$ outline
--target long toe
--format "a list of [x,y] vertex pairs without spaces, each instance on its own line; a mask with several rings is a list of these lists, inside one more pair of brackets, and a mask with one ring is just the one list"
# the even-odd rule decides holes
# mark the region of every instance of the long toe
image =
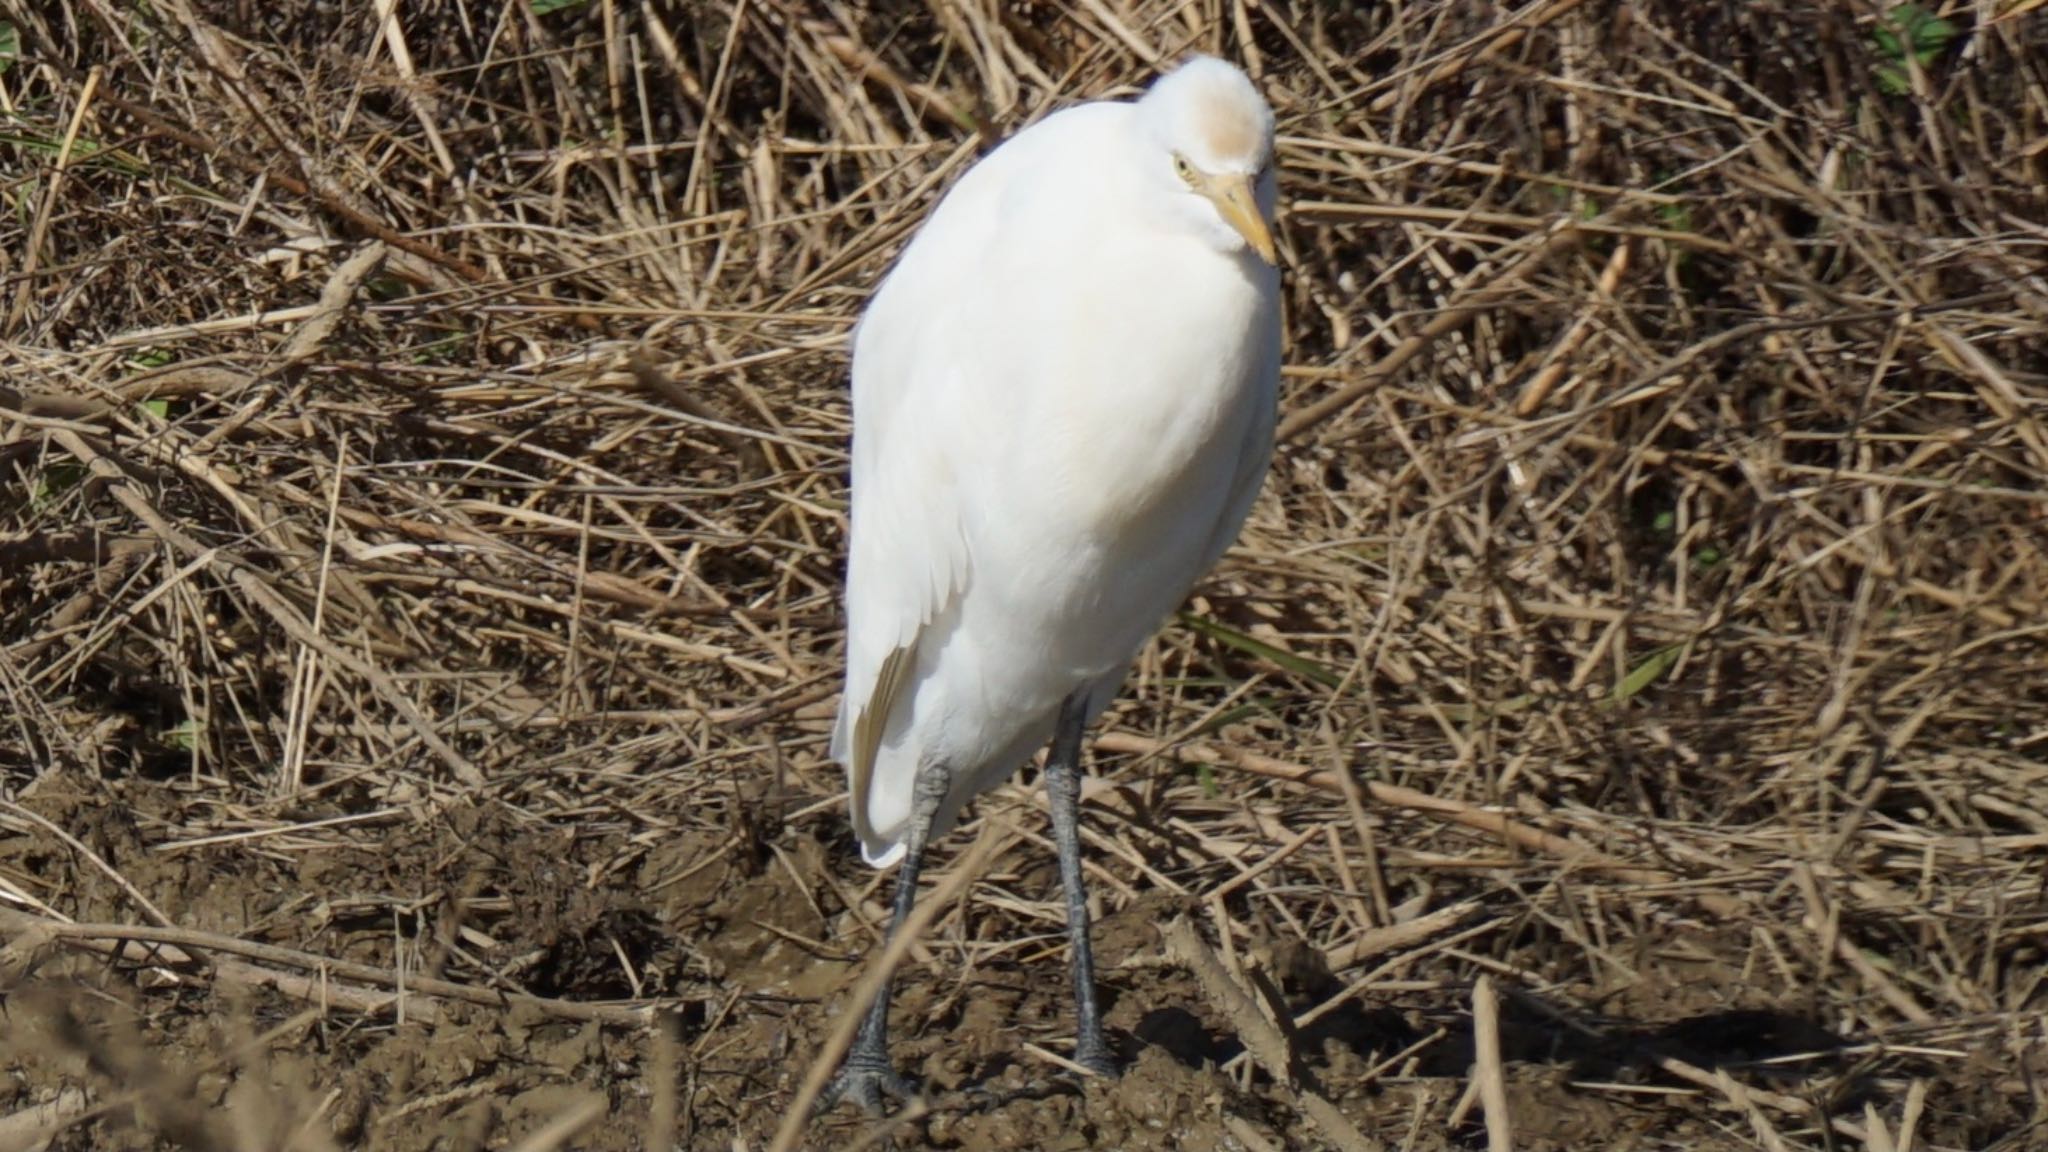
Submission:
[[1086,1069],[1098,1077],[1112,1080],[1120,1077],[1122,1069],[1106,1045],[1084,1045],[1077,1048],[1072,1061]]
[[906,1103],[918,1095],[917,1086],[886,1063],[850,1058],[821,1096],[813,1114],[822,1114],[843,1101],[855,1103],[871,1116],[881,1116],[884,1112],[884,1100]]

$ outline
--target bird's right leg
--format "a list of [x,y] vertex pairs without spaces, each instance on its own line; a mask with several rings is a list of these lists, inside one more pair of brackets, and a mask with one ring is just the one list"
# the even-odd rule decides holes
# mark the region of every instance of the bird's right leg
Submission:
[[[857,1103],[870,1114],[880,1114],[884,1097],[902,1102],[918,1094],[914,1085],[894,1070],[888,1051],[887,1022],[894,976],[885,981],[867,1011],[842,1068],[820,1099],[817,1110],[824,1111],[843,1099]],[[899,866],[891,918],[884,945],[900,932],[915,903],[918,880],[931,827],[950,787],[950,774],[943,765],[927,762],[921,764],[914,783],[912,816],[905,834],[905,854]]]
[[1086,689],[1070,696],[1060,708],[1045,774],[1054,836],[1067,909],[1070,937],[1071,973],[1076,1004],[1077,1038],[1074,1061],[1097,1075],[1114,1078],[1118,1073],[1116,1062],[1106,1042],[1093,965],[1090,922],[1081,855],[1079,822],[1080,750],[1086,719]]

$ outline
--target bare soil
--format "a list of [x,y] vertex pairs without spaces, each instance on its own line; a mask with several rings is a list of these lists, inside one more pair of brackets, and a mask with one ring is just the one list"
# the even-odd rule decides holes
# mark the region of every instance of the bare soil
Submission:
[[[0,1107],[19,1115],[62,1085],[95,1086],[90,1122],[74,1123],[51,1147],[514,1147],[588,1099],[602,1102],[602,1121],[580,1130],[578,1148],[758,1147],[772,1136],[858,968],[887,892],[847,866],[845,837],[791,826],[647,839],[527,820],[488,803],[394,821],[361,843],[163,850],[160,786],[109,786],[52,773],[28,788],[21,806],[67,830],[177,925],[383,967],[424,956],[430,973],[466,963],[537,996],[584,1003],[660,1003],[648,1026],[568,1020],[528,1007],[420,1002],[364,1016],[255,984],[211,979],[204,969],[54,952],[15,972],[0,1049],[12,1089]],[[1058,1050],[1072,1018],[1054,923],[1041,924],[1035,945],[962,968],[963,941],[1008,936],[1015,920],[962,907],[899,981],[898,1054],[934,1103],[930,1115],[894,1131],[899,1145],[989,1149],[1204,1149],[1332,1147],[1271,1078],[1229,1071],[1244,1047],[1233,1018],[1163,953],[1159,924],[1190,909],[1154,894],[1112,911],[1097,927],[1112,1037],[1129,1067],[1118,1082],[1083,1084],[1022,1050],[1026,1043]],[[2027,1082],[2038,1067],[2008,1064],[1974,1045],[1927,1056],[1850,1043],[1795,993],[1758,972],[1762,959],[1739,926],[1667,921],[1631,941],[1633,975],[1605,986],[1524,991],[1508,1001],[1502,1024],[1517,1148],[1745,1147],[1740,1127],[1656,1061],[1738,1069],[1764,1091],[1839,1091],[1828,1111],[1854,1117],[1896,1076],[1929,1086],[1921,1137],[1934,1147],[1982,1148],[2035,1122]],[[1437,980],[1411,974],[1398,991],[1372,991],[1297,1035],[1302,1066],[1361,1127],[1396,1148],[1461,1148],[1484,1142],[1477,1113],[1452,1126],[1430,1121],[1463,1094],[1473,1059],[1470,1016]],[[50,835],[27,834],[5,841],[0,867],[60,887],[79,921],[120,922],[129,898]],[[1297,1010],[1321,1004],[1337,987],[1317,956],[1247,956]],[[867,1120],[845,1110],[818,1120],[811,1147],[847,1146],[870,1134]],[[1046,896],[1057,882],[1043,859],[983,882]],[[849,916],[840,898],[866,896],[867,917]],[[676,1123],[667,1141],[649,1125]]]

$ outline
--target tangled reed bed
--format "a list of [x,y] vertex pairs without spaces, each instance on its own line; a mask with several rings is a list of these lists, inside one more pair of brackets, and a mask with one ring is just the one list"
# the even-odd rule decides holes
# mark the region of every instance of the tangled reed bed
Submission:
[[[766,1144],[875,931],[878,887],[852,859],[823,738],[835,695],[848,332],[868,289],[943,186],[1002,136],[1064,102],[1134,87],[1187,49],[1224,51],[1256,75],[1280,114],[1289,341],[1280,458],[1242,543],[1145,657],[1098,750],[1091,846],[1105,896],[1112,1025],[1139,1061],[1123,1087],[975,1110],[944,1100],[904,1131],[936,1147],[1053,1147],[1062,1132],[1121,1147],[1445,1147],[1510,1136],[1518,1148],[2040,1148],[2048,839],[2048,12],[2029,0],[1930,9],[1743,3],[1312,4],[1309,0],[799,3],[268,5],[0,1],[0,191],[0,663],[3,986],[33,1041],[7,1041],[9,1122],[70,1147],[204,1143],[239,1123],[309,1147],[509,1140],[576,1124],[594,1146]],[[993,796],[941,853],[1004,840],[910,965],[905,1034],[939,1088],[1003,1080],[1059,1044],[1062,959],[1037,800],[1026,782]],[[1164,944],[1153,922],[1183,913],[1219,962]]]

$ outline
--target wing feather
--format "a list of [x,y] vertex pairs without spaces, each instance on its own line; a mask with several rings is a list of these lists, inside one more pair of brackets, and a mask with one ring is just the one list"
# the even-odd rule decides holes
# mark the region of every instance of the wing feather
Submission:
[[[832,752],[847,767],[853,824],[865,847],[876,841],[868,816],[878,753],[892,718],[907,703],[923,630],[964,592],[967,576],[966,546],[943,437],[931,437],[937,412],[919,409],[915,385],[905,395],[884,397],[893,418],[860,425],[854,449],[852,531],[848,562],[846,682]],[[861,414],[869,397],[861,386],[868,369],[882,366],[865,360],[856,373],[856,411]],[[886,780],[880,787],[909,788],[910,781]]]
[[[877,755],[894,715],[908,705],[924,629],[964,594],[970,575],[955,452],[971,440],[969,404],[977,382],[971,374],[978,361],[955,320],[975,292],[961,280],[980,268],[976,258],[997,236],[1000,187],[1013,165],[985,162],[970,173],[927,222],[876,293],[854,334],[851,505],[846,594],[847,635],[846,680],[832,746],[832,756],[847,767],[852,821],[865,850],[878,846],[868,816],[874,789],[909,789],[911,780],[876,780]],[[884,863],[895,854],[884,846],[873,862]],[[972,184],[983,185],[978,194],[959,195]]]

